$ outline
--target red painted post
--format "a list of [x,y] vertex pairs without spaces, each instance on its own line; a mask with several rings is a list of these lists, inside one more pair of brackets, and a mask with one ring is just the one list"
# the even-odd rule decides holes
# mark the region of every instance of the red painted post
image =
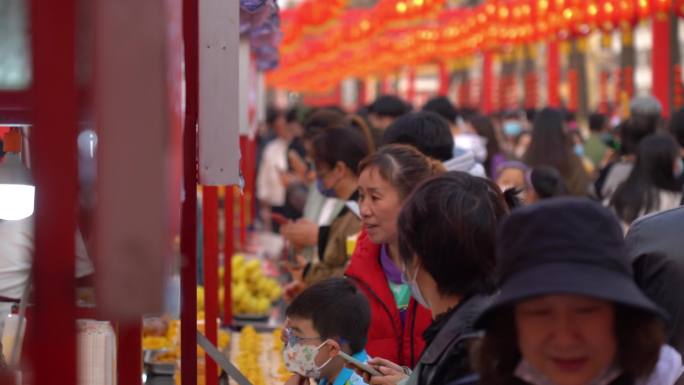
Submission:
[[481,104],[483,112],[487,114],[494,112],[493,101],[494,96],[493,91],[493,81],[494,83],[493,74],[493,54],[490,50],[484,53],[481,86]]
[[77,13],[76,0],[65,0],[61,2],[33,0],[28,8],[30,13],[33,73],[32,105],[35,125],[31,132],[32,165],[36,188],[35,235],[35,248],[33,264],[34,297],[35,303],[33,318],[27,325],[32,329],[30,365],[34,375],[33,384],[75,385],[77,380],[77,358],[75,316],[74,237],[76,227],[77,175],[77,104],[78,98],[75,80],[75,18]]
[[556,108],[560,107],[560,97],[559,93],[560,81],[560,52],[559,41],[553,40],[548,43],[547,50],[547,72],[548,76],[547,83],[547,106]]
[[197,138],[199,72],[198,47],[199,36],[198,25],[199,20],[198,0],[183,0],[183,30],[185,65],[186,93],[185,124],[183,138],[184,199],[182,203],[181,236],[181,251],[183,259],[181,271],[181,381],[182,385],[197,385],[197,353],[196,344],[197,298],[196,292],[197,276],[196,268],[197,264]]
[[450,87],[451,79],[450,72],[447,65],[443,62],[438,62],[439,70],[439,89],[438,94],[441,96],[447,96]]
[[[245,191],[242,191],[239,198],[240,206],[240,219],[239,223],[240,227],[240,245],[241,249],[245,250],[247,243],[247,210],[250,210],[246,206]],[[246,157],[248,145],[247,143],[248,139],[246,136],[240,136],[240,150],[242,155],[241,162],[242,170],[246,170],[249,166],[247,157]]]
[[408,86],[406,100],[412,105],[413,105],[415,101],[416,91],[416,73],[415,68],[411,67],[408,71]]
[[660,102],[663,109],[662,114],[666,117],[670,116],[673,85],[673,66],[671,54],[671,33],[672,15],[657,13],[653,18],[652,27],[652,58],[653,94]]
[[234,205],[235,187],[227,185],[226,190],[224,205],[224,275],[223,279],[224,293],[223,310],[224,308],[223,319],[223,326],[228,328],[232,323],[232,262],[232,256],[234,253]]
[[[217,186],[203,186],[203,192],[202,211],[204,235],[203,238],[204,264],[205,322],[205,334],[210,341],[216,346],[217,342],[218,292],[218,207]],[[218,385],[217,367],[216,363],[207,354],[205,359],[206,365],[206,385]]]
[[140,322],[133,322],[129,323],[123,323],[119,324],[117,332],[117,370],[119,383],[124,384],[141,384],[142,380],[142,341],[142,328]]
[[368,104],[367,100],[366,85],[366,81],[364,78],[360,78],[358,82],[358,87],[357,108],[359,108],[363,107],[367,104]]

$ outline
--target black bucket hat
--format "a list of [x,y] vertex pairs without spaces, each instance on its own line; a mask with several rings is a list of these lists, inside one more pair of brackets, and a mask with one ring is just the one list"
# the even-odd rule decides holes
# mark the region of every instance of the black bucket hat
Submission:
[[634,281],[632,269],[627,256],[621,226],[612,212],[589,200],[577,198],[554,198],[515,211],[500,225],[497,248],[497,276],[500,290],[495,296],[491,304],[479,318],[477,325],[486,329],[490,317],[500,308],[534,297],[553,294],[575,294],[605,300],[646,311],[666,319],[665,313],[642,293]]

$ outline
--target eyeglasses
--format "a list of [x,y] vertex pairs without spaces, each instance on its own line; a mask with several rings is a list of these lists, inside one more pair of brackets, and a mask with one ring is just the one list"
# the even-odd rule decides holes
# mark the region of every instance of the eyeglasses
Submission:
[[283,330],[283,334],[286,340],[287,345],[289,346],[293,346],[301,343],[301,342],[306,341],[321,340],[321,337],[300,337],[294,334],[293,330],[290,328],[284,328]]

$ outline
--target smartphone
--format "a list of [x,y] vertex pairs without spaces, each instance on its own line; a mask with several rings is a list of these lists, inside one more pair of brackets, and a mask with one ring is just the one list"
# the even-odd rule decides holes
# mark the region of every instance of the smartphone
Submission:
[[286,217],[281,214],[275,213],[271,213],[271,217],[273,221],[280,225],[283,225],[288,223],[289,221]]
[[382,373],[370,366],[356,359],[341,351],[338,354],[345,360],[352,364],[358,368],[368,373],[372,376],[382,376]]

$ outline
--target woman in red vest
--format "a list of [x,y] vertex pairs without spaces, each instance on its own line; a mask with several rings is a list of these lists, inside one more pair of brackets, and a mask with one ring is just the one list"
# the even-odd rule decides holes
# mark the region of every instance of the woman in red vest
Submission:
[[409,285],[402,282],[397,234],[397,219],[404,201],[420,182],[434,175],[444,172],[444,168],[440,162],[427,157],[412,147],[405,145],[388,145],[363,160],[359,167],[359,207],[364,228],[357,241],[357,245],[345,274],[361,288],[370,302],[372,315],[366,348],[370,356],[385,358],[400,365],[412,368],[417,362],[425,346],[423,332],[431,323],[431,312],[412,299]]

